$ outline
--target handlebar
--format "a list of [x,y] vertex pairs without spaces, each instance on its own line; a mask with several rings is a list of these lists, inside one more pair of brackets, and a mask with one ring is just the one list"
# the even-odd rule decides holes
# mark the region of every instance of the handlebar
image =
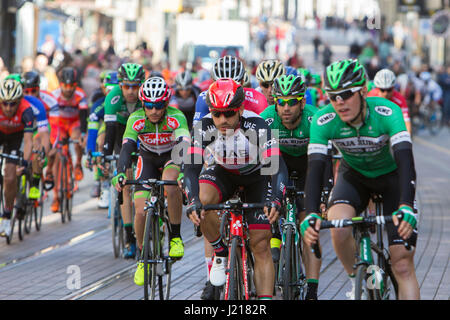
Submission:
[[240,201],[230,200],[224,203],[216,204],[205,205],[202,207],[205,211],[214,210],[245,210],[258,209],[262,209],[268,204],[262,203],[244,203]]

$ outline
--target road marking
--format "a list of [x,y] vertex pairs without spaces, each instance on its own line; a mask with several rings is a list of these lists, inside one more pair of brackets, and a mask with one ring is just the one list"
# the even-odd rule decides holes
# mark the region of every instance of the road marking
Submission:
[[450,155],[450,149],[440,146],[425,140],[421,138],[416,136],[415,138],[414,136],[414,142],[418,142],[423,145],[436,150],[447,154]]

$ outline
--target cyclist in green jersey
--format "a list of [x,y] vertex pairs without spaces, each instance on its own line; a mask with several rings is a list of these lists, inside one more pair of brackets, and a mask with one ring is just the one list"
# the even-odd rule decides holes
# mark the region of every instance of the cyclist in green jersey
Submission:
[[[293,171],[297,172],[299,191],[303,191],[306,176],[307,166],[307,147],[309,142],[311,121],[317,109],[310,105],[306,104],[305,98],[306,86],[303,76],[283,75],[275,79],[273,86],[272,93],[276,104],[269,106],[259,115],[264,118],[272,131],[277,130],[281,154],[290,176]],[[319,274],[321,261],[314,256],[309,247],[304,252],[308,287],[306,299],[317,299],[317,291]],[[275,261],[279,259],[281,240],[280,232],[277,229],[271,241],[272,255]],[[297,201],[297,207],[299,214],[299,221],[302,221],[306,215],[304,208],[304,201],[301,199]]]
[[[310,143],[308,149],[308,170],[306,182],[306,207],[309,214],[302,224],[301,230],[306,242],[310,245],[318,241],[320,224],[319,206],[320,198],[320,184],[329,139],[341,151],[343,158],[329,202],[330,207],[328,214],[328,219],[344,219],[351,218],[363,211],[368,203],[371,193],[380,193],[383,198],[383,211],[385,215],[393,215],[394,222],[386,225],[393,272],[399,284],[399,299],[420,299],[420,293],[414,267],[414,250],[408,251],[402,242],[406,241],[415,248],[417,239],[417,216],[414,209],[414,203],[416,179],[411,139],[405,125],[400,107],[386,99],[377,97],[367,97],[366,74],[363,66],[356,60],[342,60],[327,66],[324,78],[324,87],[332,103],[316,113],[312,121]],[[331,229],[332,242],[337,254],[351,280],[354,272],[353,266],[355,262],[355,247],[351,228]],[[395,214],[403,211],[404,217],[400,224]],[[309,219],[316,219],[315,228],[309,227]],[[354,289],[347,295],[354,299]]]
[[[130,164],[130,154],[137,150],[137,143],[139,140],[139,156],[135,178],[145,180],[150,179],[177,180],[180,173],[181,162],[176,159],[172,159],[172,149],[179,143],[186,142],[189,146],[190,136],[186,118],[182,111],[168,105],[172,93],[164,79],[157,77],[151,77],[145,81],[139,92],[139,98],[142,104],[141,108],[130,115],[123,138],[118,167],[118,174],[112,180],[112,185],[120,192],[123,188],[118,179],[122,177],[125,182],[127,177],[125,173]],[[168,211],[170,224],[169,235],[170,245],[169,256],[175,258],[182,258],[184,254],[184,245],[181,238],[182,193],[178,186],[165,186],[165,191],[167,195]],[[142,250],[146,215],[144,209],[146,200],[150,198],[150,192],[142,186],[136,186],[134,195],[135,217],[135,228],[138,246]],[[134,278],[136,285],[144,285],[144,264],[139,262]]]
[[[119,66],[118,74],[119,86],[114,87],[108,94],[105,99],[104,106],[105,139],[104,152],[105,155],[111,155],[113,152],[120,153],[122,143],[122,139],[128,118],[131,113],[141,108],[141,103],[138,98],[139,88],[145,79],[145,71],[141,65],[133,63],[126,63]],[[133,233],[132,214],[130,187],[126,186],[123,193],[123,203],[121,206],[121,212],[126,234],[125,236],[126,240],[123,256],[127,259],[131,259],[135,257],[136,251],[136,240]],[[107,163],[104,169],[104,174],[108,174],[109,166]],[[130,168],[127,172],[127,177],[131,179],[132,173]]]

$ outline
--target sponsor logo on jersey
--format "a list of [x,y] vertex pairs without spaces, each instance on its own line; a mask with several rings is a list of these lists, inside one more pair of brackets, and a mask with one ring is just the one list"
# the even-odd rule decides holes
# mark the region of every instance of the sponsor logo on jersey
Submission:
[[145,119],[140,119],[136,121],[135,121],[133,125],[132,126],[133,129],[138,132],[144,129],[145,125]]
[[392,111],[393,112],[391,108],[384,106],[377,106],[374,108],[376,112],[384,116],[388,116],[392,115]]
[[176,118],[172,117],[167,117],[167,124],[170,128],[175,129],[176,129],[180,126],[178,120]]
[[333,120],[336,116],[336,113],[334,112],[330,113],[325,114],[318,118],[317,123],[320,126],[324,125],[329,122]]
[[280,141],[280,145],[285,146],[294,146],[299,147],[308,145],[309,141],[309,138],[300,139],[296,138],[282,138],[278,141]]
[[374,152],[378,151],[388,144],[389,139],[389,135],[383,135],[378,137],[369,137],[363,136],[346,138],[333,140],[333,142],[337,148],[343,151],[350,153],[357,153]]
[[114,96],[111,100],[110,103],[112,104],[116,104],[120,99],[120,95],[116,95],[118,96]]
[[153,133],[145,133],[147,134],[143,134],[139,135],[139,139],[144,143],[152,146],[168,144],[172,142],[173,142],[172,137],[172,133],[157,133],[159,134]]
[[265,120],[265,121],[269,127],[274,121],[274,118],[268,118],[266,119]]

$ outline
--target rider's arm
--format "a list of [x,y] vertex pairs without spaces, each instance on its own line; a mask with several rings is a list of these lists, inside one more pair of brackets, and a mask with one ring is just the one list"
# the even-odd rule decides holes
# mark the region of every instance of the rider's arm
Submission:
[[100,118],[103,118],[104,109],[103,104],[104,98],[101,98],[96,101],[93,105],[91,109],[91,113],[89,117],[88,126],[88,133],[87,146],[86,148],[88,152],[94,152],[96,149],[96,141],[98,133],[99,125]]
[[22,116],[22,122],[24,125],[24,149],[23,154],[25,162],[26,161],[30,161],[32,152],[33,138],[33,129],[34,115],[31,107],[28,108],[23,111]]
[[207,131],[203,127],[202,129],[203,121],[199,121],[193,128],[194,135],[193,135],[191,144],[188,150],[186,160],[184,163],[184,175],[183,188],[186,194],[188,201],[191,202],[195,199],[199,199],[199,176],[203,166],[203,156],[206,145],[203,133]]
[[132,153],[137,151],[137,145],[136,141],[131,140],[133,139],[124,138],[119,158],[118,162],[117,173],[125,173],[127,169],[128,168],[129,168],[131,164],[131,155]]
[[[104,110],[105,133],[104,154],[106,155],[110,155],[113,153],[116,135],[117,106],[120,101],[116,102],[116,100],[120,100],[120,96],[116,96],[116,95],[112,90],[105,99]],[[111,103],[115,101],[116,103]]]
[[195,108],[195,112],[193,120],[193,127],[199,121],[207,114],[209,113],[209,109],[206,103],[206,95],[207,91],[203,91],[199,96],[196,102]]

